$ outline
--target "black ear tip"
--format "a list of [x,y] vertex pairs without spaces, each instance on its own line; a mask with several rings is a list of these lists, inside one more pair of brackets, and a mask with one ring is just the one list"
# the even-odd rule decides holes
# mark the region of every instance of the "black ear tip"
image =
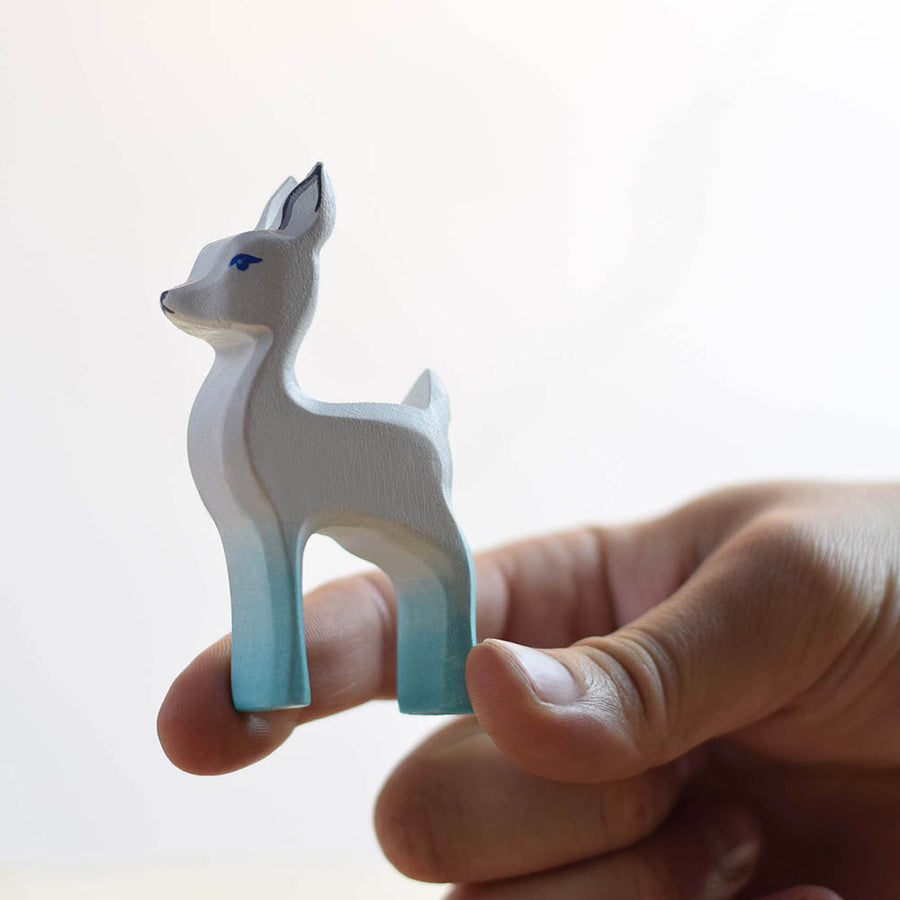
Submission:
[[300,184],[305,187],[310,185],[313,183],[320,183],[324,170],[324,165],[321,161],[316,163],[302,180]]
[[315,175],[318,195],[316,201],[315,210],[318,211],[321,205],[323,193],[323,187],[322,180],[324,171],[324,167],[321,162],[317,162],[313,169]]
[[283,208],[280,229],[285,229],[290,219],[293,208],[299,197],[303,196],[315,186],[315,202],[314,211],[319,211],[322,202],[323,192],[323,180],[324,166],[321,162],[317,162],[306,176],[291,192],[286,199]]
[[323,193],[323,179],[327,177],[325,167],[323,163],[319,160],[312,168],[304,180],[304,183],[310,184],[315,183],[318,189],[320,195]]

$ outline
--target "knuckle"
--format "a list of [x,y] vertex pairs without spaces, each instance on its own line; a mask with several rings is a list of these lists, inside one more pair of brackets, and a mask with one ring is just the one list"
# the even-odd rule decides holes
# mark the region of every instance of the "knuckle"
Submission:
[[843,543],[819,520],[800,510],[781,509],[767,512],[754,519],[732,542],[730,557],[735,583],[742,588],[750,588],[760,600],[790,597],[818,601],[842,598],[852,587],[852,568]]
[[783,509],[775,509],[759,514],[746,526],[734,541],[735,546],[753,557],[778,558],[789,559],[811,544],[811,531],[802,514],[791,510]]
[[838,559],[811,521],[801,513],[787,510],[765,512],[747,525],[731,542],[729,549],[730,579],[734,586],[743,591],[749,590],[760,599],[779,596],[821,594],[833,587]]
[[[770,636],[768,640],[757,640],[755,653],[761,671],[779,672],[779,678],[759,681],[759,710],[769,710],[780,705],[787,711],[800,704],[809,707],[807,694],[831,668],[869,613],[868,589],[860,579],[860,571],[843,529],[833,529],[829,520],[805,508],[781,508],[760,514],[732,540],[722,561],[728,565],[728,579],[719,582],[726,609],[739,610],[740,619],[748,633]],[[793,697],[788,704],[784,685],[792,685]]]

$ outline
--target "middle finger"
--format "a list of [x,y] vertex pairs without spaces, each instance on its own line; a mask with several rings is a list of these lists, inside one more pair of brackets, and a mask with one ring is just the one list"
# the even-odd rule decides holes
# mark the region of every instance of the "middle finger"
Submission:
[[472,882],[514,877],[586,859],[631,844],[654,831],[673,808],[692,765],[682,760],[624,781],[581,785],[546,780],[520,769],[502,755],[474,717],[464,717],[437,732],[402,762],[385,784],[376,807],[375,824],[384,852],[395,866],[410,877],[426,881]]

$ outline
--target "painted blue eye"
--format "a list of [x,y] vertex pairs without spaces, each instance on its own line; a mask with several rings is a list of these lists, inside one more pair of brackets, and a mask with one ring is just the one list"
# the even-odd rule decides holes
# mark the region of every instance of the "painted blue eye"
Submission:
[[229,263],[229,267],[234,266],[241,271],[246,271],[251,264],[262,262],[262,258],[257,257],[247,254],[241,253],[233,257]]

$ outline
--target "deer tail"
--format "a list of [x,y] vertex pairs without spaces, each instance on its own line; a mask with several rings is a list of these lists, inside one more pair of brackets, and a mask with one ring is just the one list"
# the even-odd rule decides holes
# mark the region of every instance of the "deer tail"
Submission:
[[426,410],[436,417],[445,427],[449,424],[450,414],[449,397],[438,376],[431,369],[426,369],[418,378],[404,399],[403,404]]

